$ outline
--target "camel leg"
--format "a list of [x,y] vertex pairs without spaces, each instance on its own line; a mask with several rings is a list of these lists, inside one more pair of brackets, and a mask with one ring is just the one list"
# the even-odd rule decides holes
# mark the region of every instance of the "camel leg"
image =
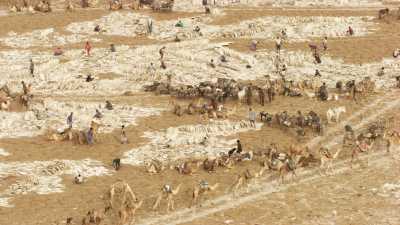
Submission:
[[162,197],[162,193],[160,193],[155,202],[152,208],[154,210],[155,210],[159,207]]
[[193,197],[191,206],[193,206],[197,203],[199,195],[199,188],[198,190],[197,186],[193,192]]

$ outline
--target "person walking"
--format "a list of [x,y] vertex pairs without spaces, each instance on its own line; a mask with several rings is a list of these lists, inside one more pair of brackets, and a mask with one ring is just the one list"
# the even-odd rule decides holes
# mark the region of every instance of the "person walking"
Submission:
[[87,56],[90,56],[90,52],[92,47],[91,46],[88,40],[85,45],[85,51]]
[[33,78],[34,76],[34,63],[32,57],[30,60],[30,68],[29,66],[30,74]]
[[73,124],[73,112],[71,112],[69,116],[67,118],[67,124],[70,129],[72,128]]

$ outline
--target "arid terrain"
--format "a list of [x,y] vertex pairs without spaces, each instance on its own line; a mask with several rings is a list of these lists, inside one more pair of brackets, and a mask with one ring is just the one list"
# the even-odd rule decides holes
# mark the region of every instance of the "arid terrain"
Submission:
[[[375,121],[392,118],[390,127],[400,132],[400,90],[396,85],[396,77],[400,75],[400,56],[394,59],[393,51],[400,46],[400,21],[397,17],[397,2],[386,2],[382,5],[329,5],[308,6],[228,4],[212,8],[212,14],[205,14],[199,2],[196,7],[176,1],[179,7],[171,12],[153,12],[150,8],[110,11],[103,5],[83,9],[78,6],[71,12],[66,12],[59,1],[55,5],[56,9],[49,13],[8,12],[6,1],[0,1],[0,87],[6,84],[13,93],[22,93],[21,81],[31,84],[33,97],[26,108],[13,100],[9,110],[0,110],[0,225],[38,225],[67,224],[67,218],[72,218],[71,224],[82,224],[82,218],[92,209],[103,211],[105,203],[104,196],[112,184],[123,179],[143,203],[128,224],[159,225],[175,224],[196,225],[269,225],[273,224],[292,225],[400,225],[400,143],[392,141],[389,153],[376,146],[367,154],[362,154],[361,163],[350,169],[351,149],[343,149],[333,163],[333,173],[328,175],[320,173],[319,149],[324,146],[335,152],[342,147],[345,125],[351,125],[357,135]],[[338,100],[322,101],[316,98],[313,89],[305,90],[300,97],[277,95],[273,101],[262,106],[254,94],[251,107],[257,114],[256,127],[247,126],[249,105],[233,96],[222,103],[230,114],[227,118],[203,118],[199,113],[179,115],[173,114],[174,104],[185,106],[196,101],[208,103],[208,98],[184,97],[145,91],[145,87],[156,82],[165,82],[172,76],[171,86],[197,85],[202,82],[216,82],[218,78],[233,79],[242,84],[265,86],[267,74],[273,79],[280,79],[274,67],[275,39],[282,28],[288,32],[280,54],[287,66],[286,77],[297,82],[314,79],[314,72],[317,68],[321,73],[318,84],[326,83],[331,93],[337,93],[336,86],[337,81],[362,80],[369,76],[376,84],[375,90],[353,100],[350,94],[342,94]],[[214,157],[233,148],[237,139],[241,140],[243,151],[264,154],[272,143],[276,143],[280,151],[287,152],[292,145],[305,150],[306,145],[317,160],[308,166],[296,168],[296,178],[288,173],[284,182],[280,184],[278,171],[268,170],[234,195],[232,188],[237,178],[247,170],[260,171],[264,159],[257,154],[253,160],[237,162],[232,168],[219,167],[213,172],[203,171],[202,166],[191,175],[179,174],[174,167],[185,161],[202,161],[208,157]],[[313,111],[321,117],[324,133],[318,134],[307,128],[305,136],[299,137],[294,128],[286,128],[261,121],[258,114],[263,111],[274,114],[286,111],[291,115]],[[67,128],[66,120],[70,112],[75,112],[73,129],[87,131],[97,108],[104,114],[93,145],[51,140],[49,134]],[[152,205],[166,183],[174,188],[181,184],[180,192],[174,198],[176,208],[168,213],[165,198],[158,210],[152,210]],[[212,185],[218,183],[218,188],[202,197],[199,204],[192,206],[192,191],[202,180]],[[325,35],[328,39],[328,49],[322,52],[322,64],[315,64],[309,44],[320,46]],[[143,165],[153,159],[162,161],[166,169],[159,173],[148,173]],[[345,106],[345,111],[337,122],[327,123],[327,109]],[[100,224],[117,225],[120,219],[117,214],[104,215]],[[66,166],[52,174],[42,173],[57,161]],[[382,19],[377,19],[378,9],[390,7],[390,14]],[[121,125],[126,125],[127,144],[121,144]],[[115,158],[121,158],[121,169],[115,170],[111,164]],[[144,32],[149,18],[153,21],[153,33]],[[90,56],[85,55],[84,48],[87,41],[93,46]],[[75,184],[73,178],[79,174],[84,176],[83,184]],[[30,59],[35,63],[34,77],[29,74]],[[63,48],[63,55],[54,57],[53,52],[58,47]],[[199,142],[205,135],[211,141],[207,147]],[[354,27],[355,35],[350,36],[345,33],[348,26]],[[93,32],[94,24],[105,28],[102,33]],[[250,49],[250,42],[258,40],[256,52]],[[105,109],[105,101],[110,101],[115,107],[111,110]],[[159,50],[166,45],[164,59],[160,59]],[[227,56],[227,64],[218,62],[221,55]],[[385,67],[385,75],[377,76],[381,67]],[[85,78],[89,73],[95,78],[87,83]],[[116,52],[109,52],[110,44],[115,44]],[[202,35],[193,31],[196,25],[200,27]],[[160,62],[164,60],[167,69],[160,69]],[[150,62],[155,64],[155,72],[149,69]],[[217,61],[214,67],[209,65],[211,59]],[[183,28],[175,27],[182,20]],[[179,42],[174,41],[176,34],[180,38]],[[250,24],[257,24],[253,31]]]

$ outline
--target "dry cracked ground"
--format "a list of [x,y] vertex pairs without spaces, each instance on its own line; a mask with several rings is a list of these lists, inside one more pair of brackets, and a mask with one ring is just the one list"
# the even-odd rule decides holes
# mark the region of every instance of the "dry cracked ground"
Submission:
[[[104,205],[101,198],[110,185],[119,180],[125,180],[144,203],[135,215],[135,224],[149,224],[160,225],[175,224],[200,225],[241,224],[245,225],[298,224],[381,225],[400,225],[400,165],[398,148],[395,144],[390,155],[379,150],[369,155],[369,166],[362,165],[350,170],[348,160],[350,153],[345,151],[334,164],[335,174],[328,176],[320,175],[316,167],[299,169],[297,178],[282,185],[276,183],[278,174],[270,171],[256,183],[252,184],[248,191],[244,190],[237,196],[232,195],[230,188],[238,175],[247,169],[256,170],[260,168],[259,162],[243,162],[231,169],[219,169],[212,175],[201,170],[190,176],[180,175],[174,170],[167,170],[160,174],[149,175],[143,167],[124,164],[120,170],[107,175],[90,177],[83,185],[73,184],[73,174],[61,174],[62,192],[39,194],[35,192],[29,192],[23,195],[13,195],[9,201],[11,207],[0,207],[0,224],[15,225],[49,225],[55,222],[64,224],[67,217],[73,217],[73,224],[81,224],[81,219],[90,209],[101,209]],[[53,143],[43,136],[0,139],[0,148],[7,151],[8,155],[0,155],[1,164],[39,161],[92,159],[101,162],[108,171],[113,171],[111,163],[114,158],[121,157],[128,151],[147,144],[151,140],[142,136],[147,132],[155,132],[172,127],[204,123],[198,116],[186,115],[179,117],[172,115],[169,96],[159,96],[146,92],[136,92],[128,96],[121,95],[105,96],[63,96],[39,95],[33,100],[38,102],[51,98],[60,101],[103,101],[107,99],[115,104],[162,108],[167,109],[159,114],[137,119],[136,124],[126,128],[129,141],[127,145],[120,145],[118,129],[100,135],[99,140],[94,146],[76,145],[66,142]],[[264,110],[272,112],[286,111],[294,113],[298,110],[306,112],[312,110],[323,116],[329,107],[345,106],[347,110],[340,123],[328,125],[325,136],[319,137],[309,134],[306,139],[299,143],[294,134],[274,126],[233,134],[229,138],[240,139],[245,150],[263,151],[272,141],[285,149],[294,143],[304,144],[314,142],[312,152],[327,144],[335,146],[341,141],[343,126],[348,123],[360,128],[380,117],[399,116],[400,104],[398,90],[379,91],[355,103],[349,99],[342,99],[337,102],[322,102],[306,97],[293,98],[280,96],[273,102],[263,107],[257,104],[252,107],[258,112]],[[365,36],[333,38],[329,39],[329,56],[349,64],[379,63],[383,58],[390,58],[394,48],[400,47],[400,22],[392,17],[379,21],[375,19],[376,28]],[[304,17],[319,16],[323,17],[376,16],[378,8],[288,8],[259,7],[255,8],[232,7],[224,9],[224,14],[214,19],[209,25],[225,26],[249,19],[270,16],[297,16]],[[69,13],[58,11],[48,14],[24,15],[24,14],[0,16],[0,38],[11,31],[18,33],[31,32],[38,29],[53,28],[62,34],[66,32],[63,28],[73,22],[95,20],[111,12],[102,9],[78,10]],[[164,184],[183,185],[175,200],[176,210],[167,214],[164,201],[159,212],[151,211],[151,205]],[[139,46],[166,43],[145,37],[103,36],[101,42],[93,43],[93,49],[107,47],[111,42],[117,45]],[[219,183],[219,188],[205,197],[201,205],[189,209],[193,187],[201,180],[207,180],[210,184]],[[154,13],[148,10],[138,11],[157,20],[173,20],[200,15],[202,13]],[[217,38],[210,41],[221,42],[232,42],[228,47],[239,52],[248,53],[250,39]],[[308,41],[284,44],[286,49],[308,51],[308,43],[321,41],[313,38]],[[1,177],[0,192],[4,191],[19,178],[17,173]],[[245,120],[247,116],[247,106],[240,105],[230,120]],[[274,50],[274,41],[260,38],[260,50]],[[85,39],[81,42],[64,45],[63,49],[82,49]],[[49,51],[54,47],[35,46],[28,49],[34,52]],[[15,49],[0,43],[0,52]],[[230,100],[225,106],[232,107],[237,103]],[[107,220],[103,224],[118,224],[114,221]],[[112,74],[101,79],[114,79]],[[186,104],[190,101],[180,100]]]

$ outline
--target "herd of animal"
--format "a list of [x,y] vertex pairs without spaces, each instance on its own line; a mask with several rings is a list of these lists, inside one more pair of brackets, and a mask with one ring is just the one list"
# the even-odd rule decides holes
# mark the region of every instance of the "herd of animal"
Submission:
[[[33,13],[37,12],[48,13],[52,12],[51,2],[47,0],[21,0],[13,0],[9,2],[9,11],[14,13],[21,12],[26,12]],[[132,9],[137,10],[145,6],[150,8],[156,11],[171,11],[174,4],[174,0],[132,0],[128,7]],[[124,4],[122,0],[109,0],[108,2],[109,10],[118,10],[123,9]],[[94,7],[98,5],[99,0],[80,0],[79,4],[81,8],[85,8]],[[75,3],[71,0],[65,0],[65,11],[73,11],[77,7]]]

